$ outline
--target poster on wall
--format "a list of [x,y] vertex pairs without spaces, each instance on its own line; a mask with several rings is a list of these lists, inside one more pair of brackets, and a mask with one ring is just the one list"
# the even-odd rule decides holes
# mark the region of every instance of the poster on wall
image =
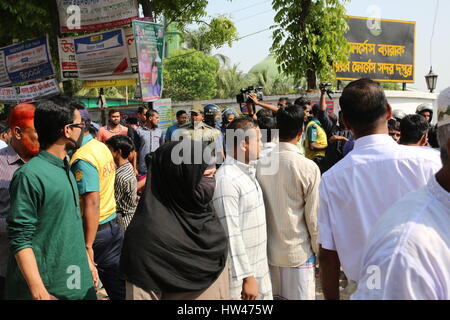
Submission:
[[60,24],[61,33],[97,31],[131,24],[132,20],[137,19],[139,15],[138,10],[138,4],[137,0],[57,0],[58,11]]
[[133,21],[134,38],[135,42],[138,61],[139,77],[139,87],[141,100],[147,102],[159,100],[161,97],[163,85],[163,69],[162,71],[164,52],[164,26],[155,23],[143,21]]
[[50,79],[52,80],[48,80],[23,86],[9,87],[0,88],[0,103],[23,103],[32,102],[37,99],[54,95],[60,93],[59,83],[54,79]]
[[64,80],[79,79],[78,69],[76,61],[75,50],[73,38],[69,37],[65,38],[58,38],[58,42],[59,60],[60,65],[61,79]]
[[[67,37],[63,38],[58,38],[58,43],[61,77],[63,81],[66,80],[80,79],[77,66],[74,39],[73,37]],[[138,68],[138,64],[134,39],[133,30],[130,26],[123,29],[127,49],[131,66],[131,74],[127,75],[120,75],[98,76],[90,78],[88,79],[95,81],[122,80],[127,80],[130,82],[136,83]],[[104,86],[108,86],[106,83]]]
[[48,77],[54,75],[54,69],[52,63],[48,40],[48,36],[43,36],[38,38],[1,48],[0,49],[0,86],[5,86],[18,84]]
[[172,107],[171,99],[167,99],[161,99],[157,101],[153,102],[153,107],[159,114],[159,122],[158,127],[162,129],[164,131],[173,124],[173,120]]
[[108,31],[74,38],[75,55],[80,79],[90,79],[105,76],[131,74],[131,64],[123,30],[119,29]]

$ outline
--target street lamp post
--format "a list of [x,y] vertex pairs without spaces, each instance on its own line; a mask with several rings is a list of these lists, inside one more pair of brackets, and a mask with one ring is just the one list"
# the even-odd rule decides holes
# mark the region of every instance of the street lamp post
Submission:
[[433,92],[436,88],[437,83],[438,75],[433,73],[432,68],[431,66],[430,71],[425,77],[426,82],[428,89],[431,92],[429,93],[433,93]]

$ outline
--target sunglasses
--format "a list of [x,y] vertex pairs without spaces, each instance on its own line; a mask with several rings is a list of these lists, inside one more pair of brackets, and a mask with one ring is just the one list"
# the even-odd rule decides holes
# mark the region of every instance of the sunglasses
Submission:
[[86,126],[85,122],[81,122],[79,123],[73,123],[66,126],[71,127],[75,127],[81,129],[85,128]]

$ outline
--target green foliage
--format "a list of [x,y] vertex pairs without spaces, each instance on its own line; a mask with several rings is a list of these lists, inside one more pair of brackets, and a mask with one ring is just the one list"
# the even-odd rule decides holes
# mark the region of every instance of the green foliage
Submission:
[[51,13],[56,7],[52,8],[52,6],[56,6],[56,1],[44,0],[2,0],[0,3],[0,15],[2,22],[2,27],[0,30],[0,46],[10,45],[13,39],[18,39],[20,42],[34,37],[41,36],[47,33],[51,36],[56,36],[56,30],[52,30],[52,20]]
[[332,66],[337,63],[343,63],[347,61],[350,50],[344,35],[348,29],[346,18],[346,11],[343,4],[346,0],[272,0],[273,8],[277,13],[274,19],[276,24],[274,28],[272,49],[276,56],[281,70],[286,74],[293,76],[296,80],[306,77],[308,81],[308,89],[317,89],[316,76],[325,81],[335,80],[335,72]]
[[165,60],[164,69],[164,85],[163,96],[172,98],[175,101],[204,100],[215,97],[217,87],[216,80],[216,74],[219,69],[219,62],[216,58],[208,56],[202,52],[190,49],[192,50],[181,50],[175,53],[173,57]]
[[182,27],[206,16],[206,8],[209,0],[194,0],[196,1],[188,0],[139,0],[143,7],[145,16],[161,17],[162,15],[167,20],[167,24],[173,22],[177,22],[181,28]]
[[238,38],[238,34],[235,26],[229,19],[223,16],[220,16],[212,19],[211,23],[206,23],[196,30],[188,30],[183,33],[184,41],[188,49],[194,49],[205,53],[210,54],[213,48],[217,49],[221,47],[225,44],[232,45],[232,42]]
[[393,90],[395,91],[402,90],[401,84],[397,83],[390,83],[382,82],[381,84],[383,89],[386,90]]
[[252,85],[257,86],[263,87],[263,93],[266,95],[272,95],[293,94],[297,93],[296,84],[294,78],[283,75],[278,75],[274,77],[269,76],[268,71],[264,69],[264,71],[252,73],[249,74],[249,80]]
[[238,69],[238,65],[229,66],[226,64],[222,66],[217,74],[216,80],[217,82],[217,91],[216,98],[225,99],[235,97],[239,93],[241,89],[250,85],[247,75]]

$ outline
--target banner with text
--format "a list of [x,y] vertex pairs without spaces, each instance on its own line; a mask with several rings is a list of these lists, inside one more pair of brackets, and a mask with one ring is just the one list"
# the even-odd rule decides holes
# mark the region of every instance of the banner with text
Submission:
[[152,103],[154,109],[159,112],[159,122],[158,127],[162,129],[163,130],[165,130],[173,124],[172,103],[170,98],[168,99],[161,99]]
[[163,80],[163,69],[162,71],[164,52],[164,27],[161,25],[149,22],[135,20],[133,23],[134,38],[138,60],[139,78],[140,85],[139,88],[142,101],[147,102],[159,100],[162,94]]
[[132,20],[139,17],[137,0],[59,0],[57,1],[60,24],[62,33],[74,32],[97,31],[131,24]]
[[32,102],[37,99],[54,95],[60,93],[59,83],[54,79],[44,81],[24,86],[8,87],[0,88],[0,103],[21,103]]
[[75,38],[74,39],[75,55],[80,79],[91,79],[105,76],[131,74],[131,64],[123,30],[119,29]]
[[361,17],[348,17],[349,30],[346,34],[346,38],[351,48],[351,52],[348,63],[341,65],[335,65],[335,68],[338,80],[354,80],[362,78],[370,78],[377,81],[387,82],[414,83],[415,61],[415,22],[389,20],[383,19],[373,19]]
[[[61,75],[62,81],[67,80],[80,79],[77,66],[74,42],[74,37],[67,37],[65,38],[59,38],[58,41],[59,55]],[[133,30],[131,27],[123,28],[127,48],[131,65],[131,70],[133,74],[130,74],[126,76],[122,75],[99,76],[94,78],[88,78],[91,80],[96,80],[100,81],[109,80],[132,79],[137,79],[138,65],[135,45],[134,40]]]
[[44,78],[54,75],[54,69],[52,63],[47,36],[43,36],[38,38],[5,47],[0,49],[0,86],[4,86],[17,84]]

